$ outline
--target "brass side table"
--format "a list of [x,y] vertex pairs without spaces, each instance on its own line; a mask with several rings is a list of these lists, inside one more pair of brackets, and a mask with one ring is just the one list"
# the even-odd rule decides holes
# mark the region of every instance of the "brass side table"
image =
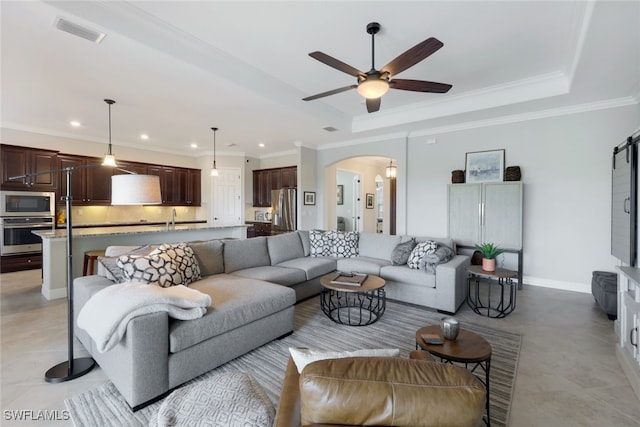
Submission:
[[[467,281],[468,283],[467,304],[475,313],[487,316],[493,318],[504,318],[516,308],[517,289],[513,279],[519,274],[514,271],[502,268],[496,268],[494,272],[484,271],[480,265],[472,265],[467,267],[468,277]],[[491,293],[495,283],[500,288],[499,293],[499,299],[497,305],[492,305]],[[480,294],[480,286],[482,282],[486,282],[488,287],[487,291],[488,295],[484,301]]]

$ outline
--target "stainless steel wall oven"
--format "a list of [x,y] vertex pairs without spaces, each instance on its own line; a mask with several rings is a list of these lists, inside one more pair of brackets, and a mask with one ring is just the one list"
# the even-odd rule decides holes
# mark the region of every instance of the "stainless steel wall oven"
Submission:
[[0,255],[4,256],[9,255],[37,253],[42,251],[42,245],[41,238],[33,234],[33,230],[45,230],[52,231],[54,227],[55,192],[0,191]]

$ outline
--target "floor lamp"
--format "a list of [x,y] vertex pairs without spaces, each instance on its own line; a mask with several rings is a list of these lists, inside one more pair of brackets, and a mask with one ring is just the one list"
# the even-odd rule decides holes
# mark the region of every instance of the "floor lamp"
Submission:
[[[10,180],[22,179],[38,175],[64,172],[66,176],[66,194],[65,198],[67,218],[66,222],[67,282],[68,346],[68,359],[50,368],[45,374],[45,381],[52,383],[58,383],[71,380],[82,376],[91,371],[96,364],[92,357],[74,358],[74,320],[73,257],[72,200],[72,185],[71,174],[77,169],[83,169],[103,166],[102,165],[93,165],[79,166],[33,174],[11,177]],[[112,176],[112,205],[161,204],[161,197],[159,177],[152,175],[139,175],[129,171],[121,170],[128,174]]]

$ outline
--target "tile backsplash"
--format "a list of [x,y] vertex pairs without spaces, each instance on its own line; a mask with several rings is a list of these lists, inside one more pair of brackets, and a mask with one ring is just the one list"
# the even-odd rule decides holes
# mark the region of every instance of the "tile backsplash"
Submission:
[[[197,220],[197,207],[177,206],[175,207],[165,206],[72,206],[73,225],[80,225],[126,223],[164,222],[172,220],[172,210],[176,209],[176,222]],[[55,217],[59,218],[59,214]]]

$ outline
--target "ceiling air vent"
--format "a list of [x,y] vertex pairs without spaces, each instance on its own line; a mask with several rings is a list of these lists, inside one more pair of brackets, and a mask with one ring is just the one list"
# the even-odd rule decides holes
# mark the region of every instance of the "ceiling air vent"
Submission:
[[70,21],[63,18],[58,18],[55,23],[55,27],[60,30],[82,38],[90,41],[96,43],[100,43],[106,36],[106,34],[85,27]]
[[326,126],[328,127],[324,127],[323,129],[328,132],[334,132],[338,130],[336,128],[331,126]]

